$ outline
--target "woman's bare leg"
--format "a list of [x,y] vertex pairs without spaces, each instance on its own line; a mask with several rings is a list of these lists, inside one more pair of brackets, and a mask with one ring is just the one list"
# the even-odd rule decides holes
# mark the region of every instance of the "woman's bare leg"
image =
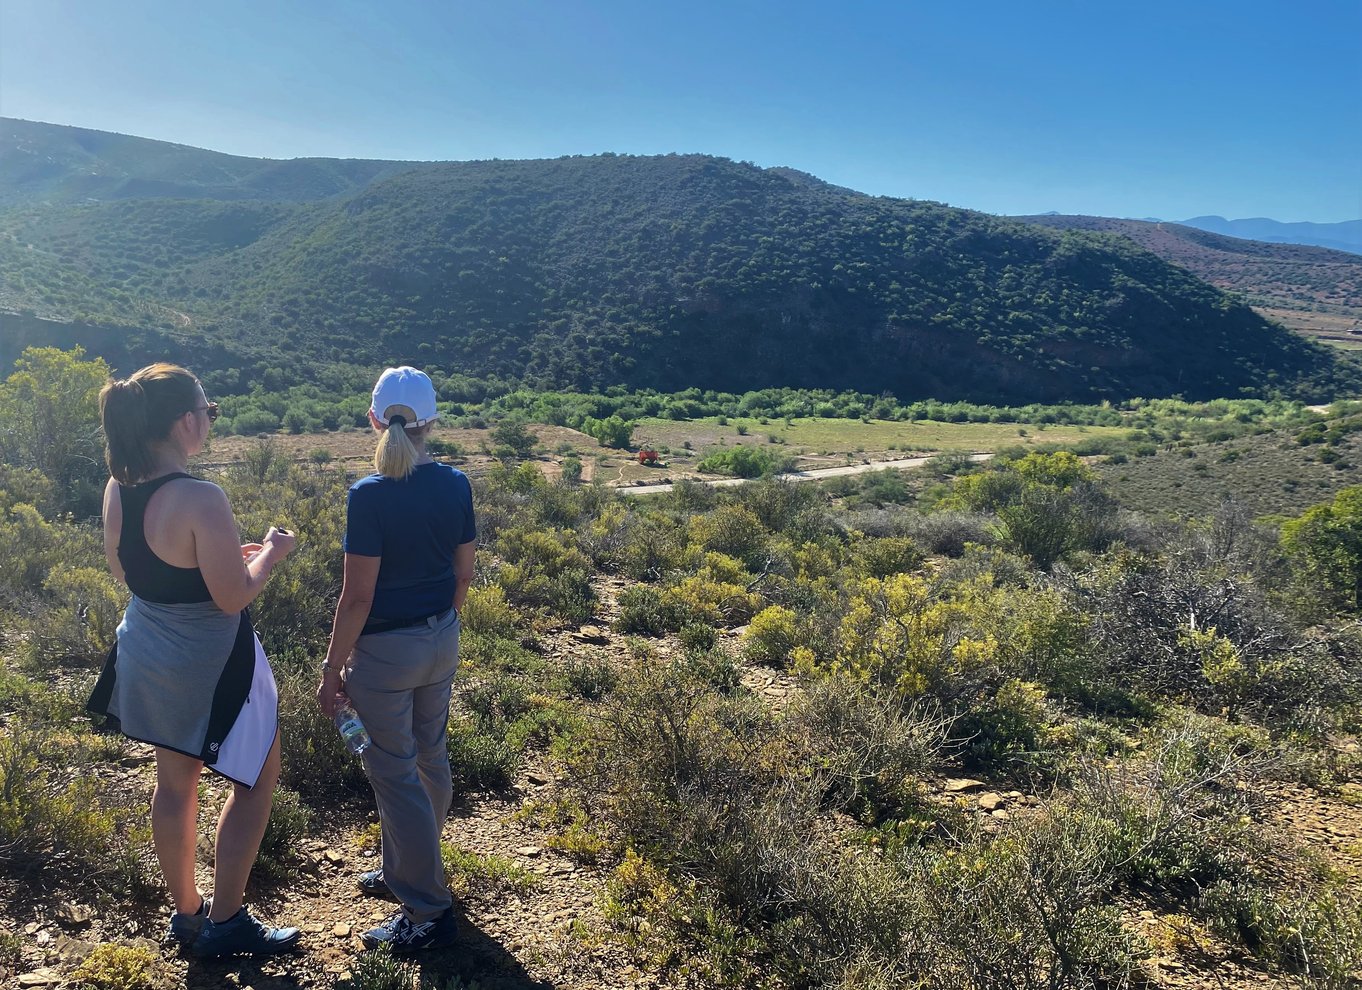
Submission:
[[196,912],[203,902],[195,880],[195,857],[197,840],[198,788],[203,762],[167,749],[155,748],[156,784],[151,803],[151,817],[154,848],[176,911],[187,913]]
[[277,732],[264,767],[254,787],[249,789],[236,784],[221,813],[217,830],[213,900],[210,916],[214,922],[227,921],[239,911],[244,898],[244,889],[266,828],[280,771],[280,738]]

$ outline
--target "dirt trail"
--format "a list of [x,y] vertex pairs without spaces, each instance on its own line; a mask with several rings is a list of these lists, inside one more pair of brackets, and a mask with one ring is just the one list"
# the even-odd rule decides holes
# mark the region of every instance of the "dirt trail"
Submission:
[[[781,481],[809,481],[841,476],[854,475],[883,470],[899,470],[919,467],[931,461],[931,455],[892,460],[872,461],[856,465],[791,472],[776,476]],[[668,492],[675,486],[671,481],[659,484],[622,486],[618,489],[622,495],[648,495]],[[714,480],[705,480],[700,483],[714,487],[730,487],[748,483],[751,479],[725,478]],[[990,452],[979,452],[968,455],[971,461],[980,462],[988,460],[994,455]]]

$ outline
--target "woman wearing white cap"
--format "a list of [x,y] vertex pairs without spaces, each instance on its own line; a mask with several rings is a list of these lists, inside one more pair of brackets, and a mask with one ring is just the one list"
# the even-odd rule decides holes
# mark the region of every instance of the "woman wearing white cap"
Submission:
[[347,694],[373,740],[363,757],[381,816],[382,868],[359,876],[362,892],[394,899],[402,906],[381,925],[360,936],[368,948],[387,943],[398,954],[451,943],[456,931],[451,894],[445,882],[439,836],[453,797],[446,741],[452,683],[458,663],[459,616],[473,573],[476,533],[470,484],[462,471],[434,462],[425,450],[426,437],[437,414],[435,391],[428,375],[412,367],[385,369],[375,386],[368,418],[379,436],[374,462],[377,473],[355,483],[349,490],[342,588],[318,693],[319,705],[330,716]]

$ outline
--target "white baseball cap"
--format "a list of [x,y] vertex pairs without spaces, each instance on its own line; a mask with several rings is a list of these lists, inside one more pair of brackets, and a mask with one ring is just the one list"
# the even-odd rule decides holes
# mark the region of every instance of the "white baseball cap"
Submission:
[[430,378],[421,370],[407,366],[386,369],[380,376],[372,392],[371,412],[381,425],[386,426],[390,423],[385,415],[386,410],[395,406],[406,406],[414,412],[417,418],[414,423],[406,423],[407,427],[420,427],[438,418],[435,390]]

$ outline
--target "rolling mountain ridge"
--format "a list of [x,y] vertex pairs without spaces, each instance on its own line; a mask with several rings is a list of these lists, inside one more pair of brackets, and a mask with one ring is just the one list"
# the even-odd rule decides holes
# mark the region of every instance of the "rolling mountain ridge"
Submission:
[[[1338,356],[1284,331],[1194,276],[1122,238],[1081,230],[1058,231],[928,202],[864,196],[790,169],[767,169],[703,155],[623,156],[429,164],[318,161],[295,184],[285,166],[133,139],[92,142],[64,127],[50,135],[55,147],[86,147],[122,164],[98,172],[119,194],[101,202],[32,201],[0,211],[0,308],[10,311],[11,347],[64,326],[112,327],[94,336],[122,343],[127,361],[164,333],[176,348],[236,369],[246,387],[261,374],[304,376],[317,365],[413,360],[455,372],[548,386],[746,389],[786,385],[1008,402],[1178,394],[1201,397],[1281,390],[1314,397],[1330,394],[1355,374]],[[58,164],[35,178],[32,152],[13,168],[11,146],[3,145],[0,202],[16,203],[41,188],[70,191],[78,182]],[[192,195],[123,195],[154,178],[158,189],[199,190]],[[27,147],[38,147],[41,125],[29,126]]]

